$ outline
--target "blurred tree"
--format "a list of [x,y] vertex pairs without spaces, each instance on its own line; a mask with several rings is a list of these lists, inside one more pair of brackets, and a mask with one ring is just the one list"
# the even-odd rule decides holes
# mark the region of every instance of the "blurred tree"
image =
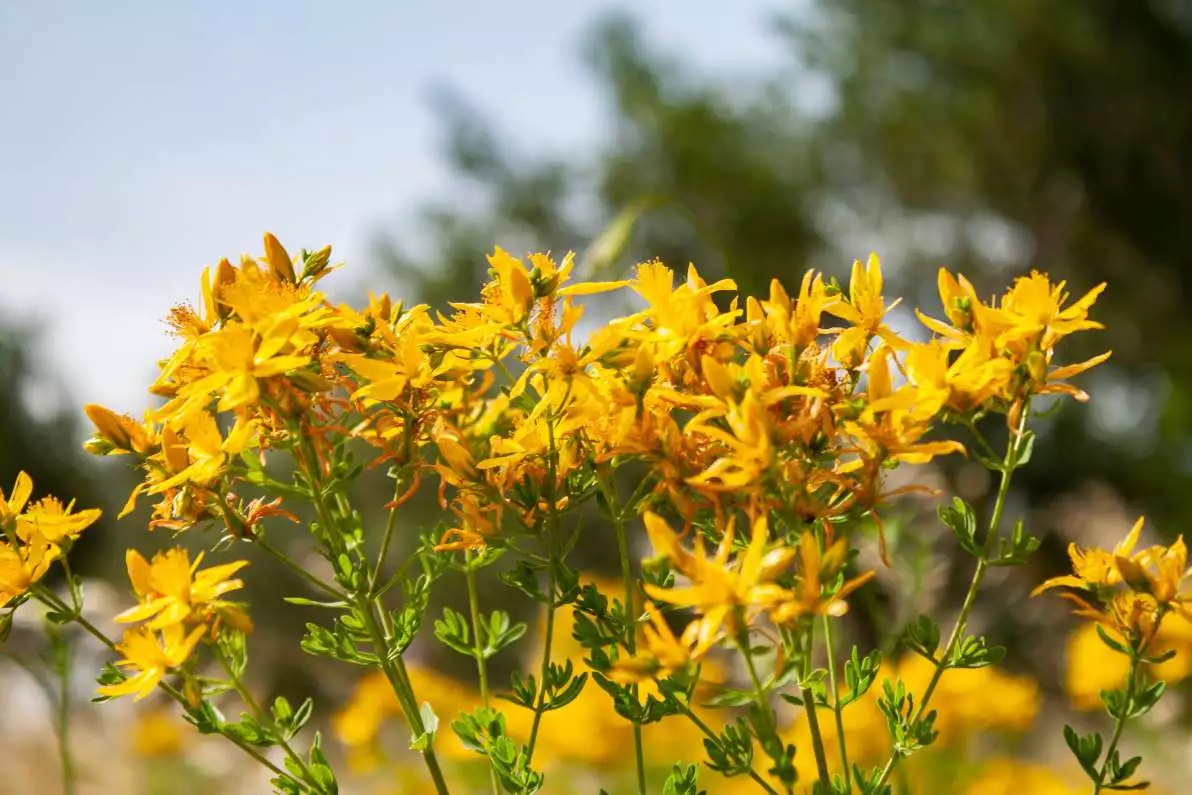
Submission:
[[81,433],[72,415],[57,407],[58,385],[41,380],[47,376],[32,365],[31,358],[31,334],[21,326],[0,326],[0,488],[9,493],[19,472],[25,470],[34,482],[34,499],[53,494],[66,501],[76,499],[80,507],[104,507],[105,516],[82,536],[70,560],[84,572],[91,573],[92,552],[97,548],[97,537],[111,530],[119,506],[106,502],[97,481],[97,468],[86,460],[80,445]]

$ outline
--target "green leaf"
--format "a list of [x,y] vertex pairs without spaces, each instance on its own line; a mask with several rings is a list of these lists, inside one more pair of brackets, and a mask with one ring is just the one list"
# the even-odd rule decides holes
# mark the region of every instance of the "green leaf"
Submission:
[[976,557],[981,557],[981,551],[976,544],[975,537],[977,526],[976,516],[971,505],[958,497],[953,497],[952,504],[941,506],[938,511],[941,521],[951,530],[963,549]]
[[[844,670],[846,693],[839,697],[841,708],[857,700],[867,693],[874,683],[881,664],[882,655],[880,650],[873,650],[863,658],[859,657],[858,647],[852,646],[850,657],[845,663]],[[936,641],[938,645],[938,628]]]
[[412,738],[409,746],[411,750],[422,751],[430,747],[439,725],[439,719],[429,702],[424,702],[419,711],[424,731]]
[[698,771],[694,765],[683,765],[675,763],[670,774],[663,785],[663,795],[707,795],[706,791],[698,789]]
[[470,631],[464,616],[448,607],[444,607],[444,617],[434,621],[434,633],[436,638],[446,646],[466,656],[475,657],[475,651],[470,642]]
[[333,609],[347,609],[351,606],[348,602],[340,601],[321,601],[309,599],[302,597],[284,597],[282,600],[290,604],[301,606],[309,606]]
[[1103,643],[1111,649],[1127,656],[1131,653],[1122,643],[1112,636],[1104,629],[1100,623],[1095,623],[1094,626],[1097,633]]
[[962,640],[954,649],[950,659],[945,662],[950,668],[965,669],[974,669],[986,667],[1000,662],[1005,656],[1005,648],[998,646],[988,647],[984,638],[977,636],[971,636]]
[[1097,763],[1100,757],[1103,746],[1103,739],[1099,733],[1093,733],[1085,736],[1079,735],[1070,725],[1064,724],[1063,735],[1066,743],[1082,768],[1092,781],[1100,782],[1100,773],[1097,769]]
[[916,620],[908,625],[905,632],[905,642],[912,650],[929,660],[935,662],[935,654],[940,642],[940,628],[928,615],[919,615]]
[[482,621],[480,627],[483,645],[482,656],[487,660],[525,635],[528,626],[523,622],[512,624],[509,614],[503,611],[494,611],[489,617],[487,622]]

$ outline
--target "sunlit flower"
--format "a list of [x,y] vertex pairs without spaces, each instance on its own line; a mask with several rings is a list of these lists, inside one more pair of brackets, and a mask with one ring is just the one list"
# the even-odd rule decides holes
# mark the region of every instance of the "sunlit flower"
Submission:
[[188,633],[181,624],[173,624],[159,631],[143,626],[127,630],[116,648],[124,656],[115,665],[135,671],[122,682],[97,688],[98,694],[111,697],[133,695],[136,701],[148,696],[171,670],[180,666],[188,659],[205,631],[203,626],[196,627]]
[[191,563],[188,551],[182,548],[174,548],[155,555],[150,563],[134,548],[126,552],[126,562],[131,583],[140,603],[116,617],[116,621],[124,623],[149,620],[147,626],[152,629],[160,629],[185,622],[194,616],[215,613],[225,617],[231,616],[237,625],[243,625],[246,619],[238,607],[223,600],[221,596],[243,587],[243,581],[230,578],[249,563],[240,561],[198,570],[203,557],[202,553]]
[[656,601],[693,609],[699,617],[684,630],[681,640],[693,648],[692,655],[699,656],[721,637],[723,631],[735,634],[741,631],[737,611],[771,607],[786,597],[786,592],[775,581],[793,561],[794,550],[781,546],[766,552],[769,539],[767,520],[762,516],[754,521],[749,545],[744,552],[730,560],[733,551],[734,523],[730,519],[714,557],[707,557],[701,537],[697,535],[692,553],[686,552],[665,520],[648,511],[643,517],[656,553],[668,557],[675,569],[690,581],[690,585],[662,588],[647,583],[645,592]]

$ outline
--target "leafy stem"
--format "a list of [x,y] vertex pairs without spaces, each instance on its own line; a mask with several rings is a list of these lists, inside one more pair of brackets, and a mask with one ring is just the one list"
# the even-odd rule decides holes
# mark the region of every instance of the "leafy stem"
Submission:
[[1135,696],[1134,692],[1141,664],[1140,655],[1132,650],[1130,656],[1131,660],[1127,678],[1122,706],[1116,718],[1115,726],[1106,750],[1105,760],[1094,783],[1093,795],[1098,795],[1103,789],[1105,780],[1111,769],[1111,764],[1117,759],[1117,748],[1120,742],[1125,726],[1131,715],[1131,705]]
[[[1018,465],[1021,448],[1024,442],[1025,427],[1030,413],[1029,403],[1021,413],[1017,429],[1011,432],[1004,457],[1000,466],[1000,482],[988,526],[983,553],[978,554],[975,570],[959,614],[942,652],[933,660],[935,668],[912,719],[912,723],[919,723],[927,713],[928,707],[939,682],[964,634],[976,597],[989,566],[989,558],[998,537],[998,530],[1005,507],[1013,473]],[[877,783],[879,787],[885,783],[898,764],[901,755],[897,747],[891,753]]]
[[[721,738],[684,702],[675,700],[683,714],[697,726],[709,740],[715,743],[719,743]],[[749,777],[770,795],[778,795],[777,791],[750,766],[748,773]]]
[[[489,705],[489,692],[487,662],[482,635],[474,561],[471,551],[467,551],[464,568],[472,630],[473,656],[476,662],[482,706],[487,709]],[[500,795],[500,788],[495,768],[490,763],[489,768],[491,788],[494,795]]]
[[[627,533],[620,506],[617,500],[615,484],[605,479],[601,479],[600,485],[609,509],[617,540],[624,594],[624,614],[626,618],[626,628],[625,645],[630,656],[636,653],[637,616],[634,608],[635,598],[635,589],[630,560]],[[637,777],[639,793],[646,795],[646,784],[644,755],[641,724],[637,721],[633,721],[633,730]],[[639,693],[638,685],[634,682],[631,686],[632,697],[637,701]]]
[[829,686],[832,694],[832,708],[834,715],[841,764],[843,772],[845,791],[852,792],[850,766],[847,751],[846,739],[843,722],[843,707],[839,695],[837,680],[835,654],[831,617],[824,614],[823,622]]
[[[384,623],[387,614],[378,596],[372,594],[371,586],[355,596],[353,601],[357,614],[364,624],[380,667],[398,699],[403,716],[415,737],[422,738],[427,732],[404,663],[399,654],[391,653],[391,637]],[[336,543],[335,520],[325,498],[318,460],[307,435],[299,433],[300,443],[294,448],[298,463],[304,470],[309,483],[313,503],[324,533],[332,549],[343,546]],[[433,741],[427,740],[420,750],[438,795],[448,795],[449,790],[433,747]],[[390,511],[390,522],[395,521],[396,505]]]
[[320,792],[324,791],[304,758],[295,751],[268,711],[264,710],[244,683],[233,664],[217,646],[213,645],[212,648],[214,656],[227,675],[232,686],[254,719],[268,729],[292,763],[298,767],[307,783],[311,785],[312,791]]
[[[803,657],[801,695],[808,722],[819,780],[830,792],[831,782],[823,739],[818,722],[814,694],[808,683],[812,667],[812,655],[814,647],[814,622],[808,622]],[[756,683],[756,676],[750,661],[750,669]]]

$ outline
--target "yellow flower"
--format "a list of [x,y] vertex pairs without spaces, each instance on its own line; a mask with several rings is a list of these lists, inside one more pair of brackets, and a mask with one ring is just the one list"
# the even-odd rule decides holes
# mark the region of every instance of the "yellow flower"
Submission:
[[243,581],[230,577],[249,563],[243,560],[199,570],[202,553],[191,563],[188,552],[181,547],[155,554],[150,564],[137,550],[129,549],[126,554],[126,562],[131,583],[139,601],[138,605],[118,615],[115,620],[122,623],[150,620],[147,626],[153,629],[160,629],[214,612],[226,617],[230,616],[237,626],[244,626],[245,619],[239,608],[221,599],[223,595],[243,587]]
[[14,599],[26,593],[31,586],[42,578],[59,553],[57,547],[42,539],[35,539],[32,543],[13,546],[0,540],[0,608],[5,606]]
[[1025,763],[1015,760],[1003,758],[998,758],[986,763],[966,791],[966,795],[1018,795],[1023,792],[1032,795],[1076,795],[1084,790],[1073,787],[1062,777],[1043,765]]
[[187,464],[170,477],[152,485],[146,490],[150,493],[159,493],[186,483],[207,486],[222,475],[229,456],[235,455],[251,446],[256,429],[255,421],[237,422],[225,440],[222,436],[215,418],[205,412],[199,412],[188,417],[184,427],[185,441],[177,440],[176,444],[162,446],[170,448],[164,451],[173,471],[173,466],[187,460]]
[[653,600],[693,609],[699,617],[688,625],[682,635],[683,644],[693,647],[692,657],[700,657],[720,638],[725,628],[734,635],[743,629],[738,623],[737,610],[770,607],[787,597],[787,592],[773,581],[793,562],[795,551],[781,546],[767,552],[769,537],[766,517],[760,517],[753,522],[752,535],[747,550],[729,562],[733,548],[734,522],[730,520],[714,557],[708,558],[701,538],[697,536],[693,553],[683,550],[676,535],[662,517],[647,511],[643,518],[656,553],[669,557],[675,569],[690,580],[690,585],[663,589],[646,583],[645,590]]
[[990,356],[990,347],[980,344],[969,344],[957,357],[952,357],[949,347],[941,340],[934,340],[909,346],[906,356],[906,368],[908,380],[914,387],[914,401],[909,407],[916,419],[932,419],[940,410],[946,408],[958,413],[965,413],[984,407],[992,400],[1004,396],[1013,378],[1014,365],[1008,358]]
[[97,436],[111,445],[111,452],[120,453],[135,452],[141,455],[149,451],[150,443],[144,427],[125,415],[119,415],[100,405],[88,404],[83,409],[96,428]]
[[137,713],[131,735],[132,749],[137,756],[144,758],[166,758],[178,756],[183,748],[182,721],[168,709],[157,707]]
[[75,512],[73,501],[65,506],[55,497],[46,497],[27,507],[24,513],[17,517],[16,526],[17,536],[29,544],[38,537],[56,545],[68,539],[74,539],[84,530],[96,522],[103,513],[98,509],[88,509]]
[[22,470],[17,476],[13,487],[9,495],[5,496],[2,489],[0,489],[0,527],[6,526],[21,514],[31,495],[33,486],[32,479]]
[[1192,614],[1188,608],[1192,595],[1184,592],[1183,583],[1190,573],[1187,562],[1188,552],[1182,535],[1169,547],[1152,547],[1143,551],[1133,558],[1115,557],[1115,563],[1124,581],[1133,589],[1147,593],[1154,598],[1159,605],[1171,608],[1190,618]]
[[1100,549],[1082,549],[1073,542],[1069,544],[1068,551],[1074,574],[1054,577],[1047,580],[1032,591],[1032,596],[1036,596],[1047,590],[1058,587],[1068,587],[1088,591],[1113,587],[1123,581],[1117,562],[1120,558],[1128,560],[1140,538],[1144,523],[1144,518],[1140,516],[1126,537],[1110,553]]
[[893,389],[889,362],[895,352],[884,343],[874,351],[868,362],[868,383],[867,404],[857,420],[844,420],[843,428],[854,440],[856,446],[840,451],[858,453],[859,459],[842,465],[839,471],[847,473],[859,469],[872,469],[874,465],[885,461],[912,464],[924,464],[941,455],[966,452],[959,442],[948,440],[924,442],[919,440],[931,429],[930,424],[917,416],[913,410],[917,400],[917,390],[914,385],[903,386],[897,390]]
[[93,509],[74,512],[72,502],[65,506],[55,497],[47,497],[30,504],[33,487],[32,479],[22,470],[18,474],[11,492],[6,496],[0,489],[0,607],[27,592],[29,588],[43,577],[51,564],[61,555],[63,543],[74,539],[101,516],[101,510]]
[[121,642],[115,646],[124,657],[116,662],[117,666],[133,669],[136,673],[117,684],[100,686],[97,691],[100,695],[115,697],[132,694],[137,701],[149,694],[171,670],[183,664],[189,657],[207,628],[202,626],[196,627],[187,634],[181,624],[174,624],[158,632],[146,626],[137,627],[126,631]]
[[865,350],[873,337],[879,336],[891,347],[901,347],[902,341],[883,323],[886,313],[897,305],[897,300],[887,308],[882,294],[883,280],[879,257],[871,252],[865,266],[858,260],[854,261],[850,280],[848,301],[836,301],[823,305],[824,310],[850,323],[852,327],[842,331],[834,342],[832,350],[834,355],[845,367],[852,368],[858,367],[864,358]]
[[260,398],[260,380],[279,375],[304,366],[311,361],[310,356],[283,352],[290,344],[291,338],[298,329],[298,322],[294,320],[269,326],[261,338],[247,325],[236,323],[210,333],[199,340],[196,347],[196,355],[209,364],[210,374],[184,387],[179,393],[181,398],[190,399],[190,404],[201,404],[211,393],[221,393],[218,410],[225,411],[256,404]]
[[845,561],[849,549],[845,538],[832,541],[830,525],[826,524],[825,539],[826,551],[821,555],[814,532],[804,531],[799,542],[800,582],[790,596],[775,606],[771,612],[772,620],[779,624],[788,623],[808,614],[841,617],[847,612],[848,606],[844,598],[874,577],[876,573],[871,570],[844,582],[833,591],[825,591],[825,586],[830,585],[835,581]]
[[651,623],[641,627],[641,646],[635,656],[618,660],[609,676],[611,680],[625,684],[668,675],[686,666],[691,659],[691,651],[688,644],[682,643],[677,639],[659,610],[654,605],[647,605],[645,611]]

